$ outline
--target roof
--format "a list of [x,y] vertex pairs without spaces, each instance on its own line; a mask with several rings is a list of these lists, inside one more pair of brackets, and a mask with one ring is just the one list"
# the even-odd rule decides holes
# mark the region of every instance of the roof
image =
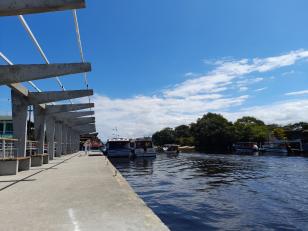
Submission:
[[108,139],[107,142],[121,142],[125,141],[126,142],[130,142],[130,140],[126,138],[111,138],[113,139]]

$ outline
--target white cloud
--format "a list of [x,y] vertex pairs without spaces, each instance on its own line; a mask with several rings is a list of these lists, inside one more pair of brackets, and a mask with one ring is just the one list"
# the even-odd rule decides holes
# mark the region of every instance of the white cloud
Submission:
[[246,108],[241,110],[237,112],[222,112],[223,115],[230,120],[233,121],[243,116],[250,116],[252,115],[257,118],[262,120],[268,124],[274,123],[277,124],[281,124],[285,125],[285,124],[297,122],[302,121],[307,121],[308,107],[308,100],[295,100],[291,101],[283,101],[265,105]]
[[[176,85],[163,90],[161,95],[143,96],[139,96],[123,99],[112,99],[106,96],[97,95],[93,98],[96,105],[96,110],[97,126],[101,135],[105,139],[112,135],[112,130],[117,127],[121,136],[132,137],[150,135],[154,132],[165,127],[173,127],[182,124],[188,124],[195,121],[197,118],[210,111],[215,112],[221,112],[229,118],[234,119],[246,115],[254,115],[268,122],[283,123],[296,121],[304,119],[305,112],[301,111],[308,102],[304,101],[282,102],[272,105],[267,105],[245,109],[233,113],[229,110],[243,105],[248,99],[250,95],[237,95],[239,91],[234,91],[234,87],[244,91],[248,90],[248,86],[263,80],[263,78],[255,78],[244,76],[255,72],[259,73],[271,71],[281,67],[289,66],[302,59],[308,58],[308,51],[302,50],[297,50],[284,55],[261,59],[223,60],[215,63],[215,68],[207,74],[199,77],[194,77]],[[265,87],[254,90],[257,91],[262,91],[267,88]],[[224,93],[228,90],[228,94]]]
[[304,95],[308,94],[308,90],[301,90],[303,91],[298,91],[286,93],[285,95],[289,96],[293,96]]
[[204,95],[192,96],[185,99],[171,98],[165,98],[154,96],[141,96],[125,99],[111,99],[105,96],[96,95],[94,98],[95,106],[96,123],[100,133],[105,139],[113,134],[112,129],[117,127],[121,136],[132,137],[150,135],[155,131],[167,127],[173,127],[182,124],[188,124],[192,122],[197,118],[201,116],[208,111],[212,111],[223,110],[231,106],[238,106],[243,104],[248,97],[247,95],[239,96],[238,97],[224,98],[216,93],[212,95]]
[[255,92],[259,92],[263,91],[267,89],[267,87],[262,87],[264,88],[259,88],[255,90]]

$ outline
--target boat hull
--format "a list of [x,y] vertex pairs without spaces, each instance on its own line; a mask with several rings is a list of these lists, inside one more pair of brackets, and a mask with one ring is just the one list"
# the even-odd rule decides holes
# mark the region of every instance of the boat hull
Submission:
[[112,150],[107,150],[106,153],[107,151],[107,156],[113,158],[117,158],[130,157],[132,153],[131,150],[127,149],[114,149]]
[[135,149],[134,153],[136,157],[156,157],[156,153],[154,149],[153,150],[149,150],[145,151],[142,149]]

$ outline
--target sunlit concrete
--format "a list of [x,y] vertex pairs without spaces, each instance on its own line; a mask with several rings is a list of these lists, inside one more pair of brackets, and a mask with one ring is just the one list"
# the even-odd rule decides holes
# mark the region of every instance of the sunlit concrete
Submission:
[[75,111],[84,109],[93,108],[94,107],[94,103],[83,103],[81,104],[71,104],[53,105],[46,105],[46,113],[48,114],[52,114],[64,112]]
[[[29,231],[43,230],[60,231],[64,230],[81,231],[142,231],[167,231],[168,229],[160,220],[133,191],[124,179],[105,158],[96,156],[90,157],[83,155],[77,154],[65,156],[66,160],[62,157],[54,160],[42,168],[32,169],[25,174],[21,175],[0,177],[0,200],[1,208],[0,212],[1,222],[1,229],[8,231],[18,230]],[[22,180],[16,182],[15,179]]]
[[79,98],[93,95],[93,90],[91,89],[87,90],[74,90],[58,91],[54,91],[34,92],[29,92],[28,95],[29,100],[34,104],[39,104],[50,103],[52,102],[65,100]]
[[91,71],[91,65],[88,63],[70,63],[68,64],[29,64],[23,65],[25,64],[19,65],[0,65],[0,85],[6,85],[10,84],[23,82],[48,78],[56,76],[59,76],[79,73]]

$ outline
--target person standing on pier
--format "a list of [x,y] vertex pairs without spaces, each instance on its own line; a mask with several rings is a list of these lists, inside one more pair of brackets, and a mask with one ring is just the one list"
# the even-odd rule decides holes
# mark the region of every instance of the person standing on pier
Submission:
[[88,153],[90,150],[91,145],[91,141],[89,139],[85,141],[87,142],[84,143],[84,147],[85,155],[88,155]]

